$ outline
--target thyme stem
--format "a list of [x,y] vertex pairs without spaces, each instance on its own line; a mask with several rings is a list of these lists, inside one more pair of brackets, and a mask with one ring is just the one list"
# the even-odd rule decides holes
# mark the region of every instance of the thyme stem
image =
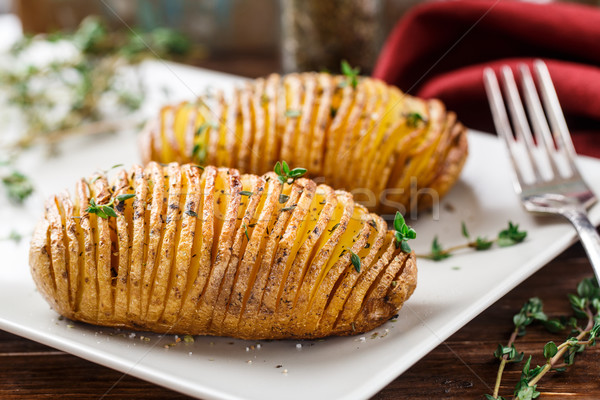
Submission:
[[[493,396],[496,400],[498,397],[503,373],[506,363],[507,365],[509,355],[508,354],[504,354],[501,361],[500,360],[500,365],[498,369],[496,380],[494,388]],[[519,329],[516,326],[510,337],[508,342],[507,347],[511,347],[514,343],[517,337]]]
[[[565,353],[572,344],[567,341],[558,346],[558,351],[542,368],[542,369],[528,384],[529,387],[536,385],[543,376],[554,367],[557,362],[561,360]],[[576,336],[577,341],[576,345],[587,345],[591,343],[588,341],[582,341],[582,339],[589,334],[591,330],[594,325],[594,317],[588,305],[586,309],[586,313],[588,316],[588,322],[586,328],[580,334]]]

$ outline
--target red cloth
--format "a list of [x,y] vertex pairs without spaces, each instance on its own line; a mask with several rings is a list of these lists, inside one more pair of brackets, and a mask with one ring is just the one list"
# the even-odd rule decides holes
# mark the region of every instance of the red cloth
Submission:
[[413,95],[426,98],[440,98],[469,127],[495,133],[482,80],[483,69],[487,66],[496,68],[504,63],[514,67],[522,61],[530,65],[533,59],[542,58],[547,64],[579,153],[600,157],[600,8],[573,4],[559,3],[537,4],[506,0],[457,0],[428,3],[415,7],[401,19],[388,38],[376,64],[373,75]]

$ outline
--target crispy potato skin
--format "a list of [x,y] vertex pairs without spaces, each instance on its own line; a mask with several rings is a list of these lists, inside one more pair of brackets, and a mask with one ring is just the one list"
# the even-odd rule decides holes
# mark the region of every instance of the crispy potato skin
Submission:
[[[414,253],[408,254],[395,247],[394,236],[383,219],[355,202],[350,194],[304,178],[283,185],[272,171],[264,175],[242,175],[235,169],[172,164],[163,166],[151,161],[146,167],[137,166],[118,172],[111,182],[102,174],[78,181],[73,198],[66,191],[45,201],[44,215],[36,226],[30,249],[30,269],[39,291],[52,308],[65,317],[93,324],[170,333],[229,336],[246,339],[317,338],[333,335],[359,334],[379,326],[397,313],[416,288],[417,272]],[[116,217],[102,218],[86,211],[92,197],[100,205],[112,204]],[[351,261],[352,252],[361,260],[359,268]],[[136,195],[122,201],[124,195]]]
[[143,161],[210,164],[240,169],[241,173],[262,174],[272,169],[277,160],[286,160],[291,166],[308,168],[310,178],[353,193],[358,201],[372,211],[381,213],[429,208],[450,189],[460,174],[468,153],[465,127],[436,99],[424,100],[404,94],[397,88],[371,78],[362,77],[355,88],[348,85],[345,77],[321,73],[297,73],[281,76],[276,74],[249,82],[226,98],[221,94],[200,97],[195,103],[185,102],[164,107],[155,119],[150,120],[138,138]]

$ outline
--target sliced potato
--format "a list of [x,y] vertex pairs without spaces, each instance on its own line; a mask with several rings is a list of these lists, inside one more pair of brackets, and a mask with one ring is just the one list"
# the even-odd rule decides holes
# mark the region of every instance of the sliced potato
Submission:
[[[227,102],[221,93],[210,107],[206,96],[201,96],[195,104],[183,103],[163,108],[156,119],[150,121],[140,135],[140,150],[144,161],[214,164],[238,169],[243,173],[262,174],[272,169],[277,161],[286,160],[291,166],[308,168],[309,177],[352,192],[367,208],[380,212],[406,211],[429,208],[436,197],[442,197],[457,179],[468,153],[466,130],[440,101],[419,99],[403,93],[397,88],[367,77],[361,77],[354,88],[344,76],[306,72],[280,76],[275,74],[248,82],[236,90]],[[190,126],[191,119],[195,121],[197,135],[190,140]],[[198,128],[210,124],[206,130]]]
[[31,272],[40,292],[53,308],[66,317],[94,324],[160,332],[230,336],[248,339],[309,338],[360,333],[378,326],[397,313],[416,286],[415,256],[396,248],[394,233],[387,230],[384,220],[355,203],[351,195],[304,178],[282,183],[273,171],[263,176],[241,175],[234,169],[172,164],[162,166],[153,162],[144,167],[133,166],[129,172],[120,171],[110,184],[102,173],[78,182],[74,202],[66,192],[48,199],[44,214],[36,228],[30,248]]

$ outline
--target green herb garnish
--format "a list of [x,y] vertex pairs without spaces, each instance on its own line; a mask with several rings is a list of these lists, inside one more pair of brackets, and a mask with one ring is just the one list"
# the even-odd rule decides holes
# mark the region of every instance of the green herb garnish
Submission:
[[28,177],[21,173],[17,171],[13,171],[9,175],[2,177],[2,182],[7,192],[7,196],[8,196],[10,200],[16,203],[21,204],[31,195],[34,189],[32,184]]
[[[583,352],[587,347],[594,346],[600,330],[600,289],[597,281],[593,278],[586,278],[577,285],[577,294],[569,294],[569,299],[575,315],[569,318],[551,319],[544,313],[542,301],[538,297],[531,298],[526,302],[518,313],[513,316],[514,329],[506,346],[499,345],[493,355],[500,361],[493,395],[486,394],[485,399],[504,399],[499,393],[504,368],[509,363],[517,363],[522,361],[524,357],[523,353],[518,352],[514,344],[517,337],[526,335],[525,327],[537,323],[554,333],[570,328],[570,334],[564,342],[558,345],[553,341],[547,342],[543,348],[542,353],[546,363],[541,366],[531,367],[532,356],[529,356],[522,369],[521,375],[515,386],[513,396],[517,399],[536,399],[541,394],[537,390],[537,385],[541,378],[550,371],[563,372],[574,363],[576,354]],[[579,323],[580,318],[588,322],[584,324]]]
[[89,207],[84,211],[91,214],[95,214],[99,217],[106,219],[110,217],[118,217],[114,209],[114,201],[116,200],[120,202],[123,202],[131,198],[135,197],[135,194],[121,194],[111,198],[110,202],[106,204],[102,205],[97,204],[94,198],[89,198]]
[[219,128],[219,124],[215,122],[211,121],[206,121],[199,125],[195,133],[195,136],[198,136],[205,132],[208,128],[218,129]]
[[250,240],[247,227],[245,223],[242,223],[242,224],[244,231],[246,237],[248,241]]
[[511,246],[521,242],[525,239],[527,235],[527,231],[519,231],[519,224],[514,225],[509,220],[509,225],[507,229],[501,231],[498,235],[497,242],[499,246],[504,247]]
[[482,251],[490,249],[494,243],[501,247],[505,247],[514,245],[524,241],[527,235],[527,231],[519,231],[519,225],[508,221],[508,228],[500,231],[496,239],[488,239],[483,236],[479,236],[474,239],[471,236],[464,222],[461,223],[461,235],[467,239],[467,243],[460,244],[455,246],[444,249],[437,237],[434,237],[431,247],[430,253],[418,256],[436,261],[440,261],[449,257],[455,252],[462,249],[471,248],[478,251]]
[[[0,104],[2,109],[8,108],[19,114],[24,123],[21,135],[10,146],[18,152],[38,143],[52,146],[65,137],[80,133],[94,134],[117,130],[135,123],[133,119],[116,118],[115,111],[122,111],[122,118],[140,107],[145,97],[144,86],[137,73],[122,74],[124,67],[132,67],[151,57],[162,59],[179,58],[192,50],[192,42],[178,32],[162,27],[144,32],[127,29],[113,30],[103,18],[89,16],[84,19],[75,31],[25,36],[16,42],[10,51],[4,54],[5,61],[0,69],[0,84],[3,94]],[[74,50],[72,55],[52,57],[45,63],[33,62],[30,53],[41,45],[50,47],[50,52],[55,52],[56,47],[66,45]],[[104,103],[115,100],[116,107],[103,107]],[[52,90],[44,90],[51,85]]]
[[449,254],[443,250],[442,246],[438,241],[438,237],[436,236],[433,240],[431,247],[431,259],[437,261],[450,257],[450,254]]
[[120,202],[122,202],[135,197],[136,195],[132,193],[133,194],[121,194],[116,196],[116,200],[117,200]]
[[286,161],[282,161],[280,164],[279,160],[274,167],[274,171],[278,176],[279,181],[283,184],[286,183],[291,184],[297,179],[301,177],[306,174],[307,170],[303,168],[298,168],[290,169]]
[[191,156],[192,160],[201,163],[205,162],[207,154],[207,150],[206,149],[202,144],[198,143],[196,143],[193,147]]
[[396,248],[401,248],[403,252],[410,253],[412,250],[408,244],[408,240],[416,239],[416,231],[405,223],[405,219],[400,212],[396,212],[394,222],[395,236],[395,240]]
[[425,117],[421,114],[417,112],[411,112],[406,115],[406,122],[408,126],[416,128],[417,127],[422,123],[425,123],[426,121]]
[[16,244],[17,244],[21,241],[23,237],[20,233],[13,229],[14,230],[11,230],[8,236],[1,238],[0,239],[1,240],[8,240],[12,241]]
[[346,60],[341,60],[341,70],[342,74],[346,76],[346,84],[356,89],[358,83],[358,79],[360,71],[360,67],[352,68]]
[[351,257],[351,261],[356,271],[360,273],[361,269],[361,261],[360,257],[351,250],[350,249]]

